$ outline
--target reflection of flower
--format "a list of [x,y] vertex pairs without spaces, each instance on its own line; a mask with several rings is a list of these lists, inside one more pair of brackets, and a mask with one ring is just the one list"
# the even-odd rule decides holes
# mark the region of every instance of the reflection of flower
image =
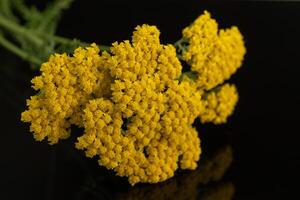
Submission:
[[[226,146],[221,148],[209,158],[204,160],[197,170],[191,172],[181,173],[177,174],[174,178],[162,183],[154,185],[138,185],[137,187],[131,188],[125,192],[118,192],[114,190],[117,194],[105,194],[112,197],[112,199],[124,200],[147,199],[151,200],[164,199],[187,199],[191,200],[196,199],[208,199],[212,200],[214,199],[218,200],[220,199],[229,200],[233,198],[234,190],[234,185],[229,182],[223,182],[222,178],[231,165],[233,158],[232,150],[230,146]],[[109,180],[103,179],[96,181],[98,177],[94,177],[96,182],[92,184],[87,185],[83,188],[89,187],[86,191],[85,195],[95,197],[100,199],[103,195],[101,191],[106,190],[106,185]],[[110,186],[114,188],[119,186]],[[82,192],[81,196],[85,196]],[[214,184],[207,184],[212,183]]]
[[216,186],[212,188],[208,188],[199,198],[196,199],[207,200],[229,200],[233,199],[233,197],[235,189],[233,184],[231,183],[225,183]]
[[[29,109],[22,113],[22,120],[31,123],[31,129],[36,139],[40,141],[47,137],[51,145],[56,143],[61,139],[69,138],[71,124],[84,128],[84,133],[77,139],[76,148],[85,151],[87,157],[99,156],[99,164],[115,171],[120,176],[127,176],[132,185],[141,182],[156,183],[172,177],[177,168],[186,169],[195,169],[201,153],[200,142],[196,129],[191,126],[198,116],[204,122],[223,123],[232,112],[237,100],[236,88],[227,84],[218,86],[232,74],[232,70],[223,76],[222,81],[215,81],[213,90],[198,83],[202,74],[196,70],[196,80],[182,71],[182,66],[174,46],[160,44],[159,36],[160,32],[155,26],[144,25],[136,27],[132,37],[132,41],[114,42],[109,52],[100,52],[98,46],[93,44],[89,47],[76,49],[72,57],[65,54],[56,54],[50,57],[49,61],[43,64],[41,68],[42,74],[32,80],[33,88],[41,92],[27,101]],[[237,55],[231,58],[225,51],[216,50],[221,57],[240,65],[234,59],[242,60],[243,54],[238,54],[239,47],[227,53]],[[191,38],[187,52],[183,52],[183,58],[188,58],[187,53],[196,45]],[[223,68],[217,72],[223,73],[228,63],[216,63]],[[226,42],[232,40],[230,34],[222,44],[232,46]],[[185,34],[189,28],[184,31],[185,40],[190,38]],[[196,69],[192,63],[191,74]],[[192,36],[195,31],[191,24]],[[193,55],[202,53],[193,51]],[[218,44],[212,49],[219,48]],[[238,37],[242,41],[242,37]]]

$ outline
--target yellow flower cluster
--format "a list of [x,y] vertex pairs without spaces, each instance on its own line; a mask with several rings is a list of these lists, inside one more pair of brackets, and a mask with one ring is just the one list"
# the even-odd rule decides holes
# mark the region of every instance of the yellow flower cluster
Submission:
[[74,125],[84,128],[84,133],[77,139],[76,148],[85,151],[87,157],[99,156],[99,164],[113,170],[120,176],[126,176],[132,185],[141,182],[156,183],[172,177],[177,168],[188,169],[195,169],[201,153],[200,142],[197,131],[192,125],[198,116],[204,122],[223,123],[232,112],[238,99],[236,88],[232,85],[217,86],[230,76],[240,64],[244,53],[242,38],[235,28],[228,31],[221,31],[217,36],[217,24],[210,18],[207,12],[190,27],[184,30],[184,37],[188,38],[190,43],[189,48],[183,56],[192,66],[192,72],[198,72],[196,81],[182,74],[182,67],[173,45],[162,45],[159,38],[160,32],[156,27],[147,25],[137,26],[133,33],[131,41],[115,42],[109,50],[101,53],[95,43],[85,48],[78,47],[72,56],[65,54],[54,54],[41,68],[41,75],[32,80],[33,88],[40,92],[27,101],[28,109],[21,114],[22,121],[31,123],[30,129],[33,133],[36,140],[42,140],[47,138],[51,145],[70,136],[70,126]]
[[[205,199],[218,200],[229,200],[233,199],[234,190],[234,185],[231,183],[224,183],[223,177],[231,166],[233,159],[233,154],[231,146],[226,146],[217,150],[217,152],[213,153],[212,157],[206,158],[201,157],[201,165],[197,169],[190,173],[177,174],[177,177],[169,181],[158,184],[139,187],[130,188],[130,190],[125,193],[120,193],[115,196],[114,195],[114,199],[121,200],[137,200],[144,199],[146,195],[148,200],[153,200],[162,199],[191,200]],[[199,190],[199,185],[201,185],[202,190]],[[102,181],[99,184],[101,188]],[[102,182],[105,183],[106,179]]]
[[223,85],[218,87],[213,90],[209,91],[205,96],[203,100],[204,100],[205,109],[203,111],[199,116],[202,123],[211,122],[215,123],[213,124],[218,124],[225,123],[229,115],[231,115],[238,100],[238,94],[235,85],[225,84]]
[[147,182],[154,183],[165,180],[173,175],[179,164],[182,169],[195,169],[200,155],[200,142],[196,130],[191,125],[202,109],[201,94],[188,82],[180,82],[174,79],[181,74],[181,65],[176,55],[174,46],[161,45],[159,41],[159,32],[155,27],[144,25],[137,27],[132,38],[132,44],[128,41],[113,44],[110,54],[104,52],[105,66],[109,69],[115,81],[111,86],[112,94],[111,99],[99,98],[89,102],[84,111],[84,121],[85,133],[78,140],[76,147],[80,149],[85,149],[88,157],[99,155],[99,164],[115,170],[119,176],[128,176],[131,184],[139,182]]
[[59,139],[64,139],[68,137],[70,133],[70,128],[71,124],[75,124],[79,126],[83,126],[81,116],[82,110],[87,101],[94,96],[101,96],[106,95],[110,85],[110,76],[104,69],[99,67],[101,64],[98,47],[94,43],[92,46],[85,49],[79,48],[75,50],[73,57],[70,57],[65,54],[60,55],[56,54],[50,57],[49,61],[43,64],[40,70],[42,74],[36,77],[32,80],[34,90],[40,90],[39,94],[26,101],[29,108],[27,111],[23,112],[21,117],[22,121],[31,123],[30,129],[34,134],[35,139],[40,141],[47,137],[50,144],[57,143]]
[[237,27],[232,27],[232,28],[218,31],[218,26],[215,20],[211,18],[210,13],[205,10],[204,14],[197,18],[194,23],[187,27],[183,31],[183,38],[188,41],[188,48],[183,54],[183,59],[191,65],[191,70],[198,74],[196,81],[199,87],[206,90],[209,90],[224,82],[225,80],[229,79],[231,75],[235,73],[237,69],[241,66],[246,50],[244,45],[243,38]]

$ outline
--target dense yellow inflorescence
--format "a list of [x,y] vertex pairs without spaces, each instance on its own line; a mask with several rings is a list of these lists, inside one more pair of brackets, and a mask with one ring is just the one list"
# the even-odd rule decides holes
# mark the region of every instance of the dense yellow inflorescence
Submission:
[[[115,81],[111,86],[112,94],[111,99],[100,98],[89,102],[84,111],[85,132],[78,140],[76,147],[80,149],[86,149],[86,155],[90,157],[99,155],[99,164],[115,170],[118,175],[129,177],[129,183],[146,182],[155,183],[172,177],[179,164],[182,169],[195,169],[200,155],[200,142],[195,129],[190,126],[200,113],[203,107],[201,100],[201,93],[194,88],[189,82],[180,82],[174,79],[181,74],[181,65],[176,55],[174,46],[161,45],[159,41],[159,31],[154,27],[145,25],[137,28],[132,37],[132,44],[128,41],[113,44],[111,55],[104,54],[106,62],[105,66],[111,70],[111,74]],[[178,160],[181,155],[182,159]]]
[[[137,200],[144,199],[146,195],[148,200],[153,200],[162,199],[191,200],[207,199],[216,200],[232,200],[234,195],[234,185],[230,183],[226,183],[226,181],[222,180],[224,176],[230,167],[232,163],[233,159],[233,154],[231,146],[226,146],[217,150],[217,152],[213,153],[212,157],[207,158],[203,157],[201,159],[201,165],[195,170],[193,172],[181,174],[177,177],[169,181],[158,184],[152,185],[148,185],[144,187],[136,187],[132,188],[124,193],[120,193],[113,199],[122,200]],[[100,182],[100,187],[103,181],[104,185],[106,180],[104,180]],[[199,185],[201,185],[202,190],[199,190]]]
[[223,85],[218,87],[211,91],[206,94],[203,102],[205,106],[204,112],[201,113],[199,117],[202,123],[213,122],[214,124],[218,124],[225,123],[229,115],[230,116],[231,115],[238,100],[238,94],[235,85],[225,84]]
[[198,74],[196,81],[199,87],[206,90],[209,90],[224,82],[225,80],[229,79],[231,75],[235,73],[237,69],[241,66],[246,50],[244,45],[243,38],[237,27],[233,27],[229,29],[222,29],[218,30],[218,26],[215,20],[211,18],[210,13],[205,10],[204,14],[197,18],[194,23],[187,27],[183,31],[183,38],[188,41],[188,48],[183,54],[183,59],[191,65],[191,70]]
[[[207,12],[188,28],[184,30],[184,37],[189,38],[189,49],[182,55],[191,65],[192,72],[197,72],[197,80],[182,75],[182,66],[174,46],[161,44],[159,38],[160,32],[156,27],[147,25],[137,26],[133,33],[131,41],[127,40],[113,43],[109,51],[101,52],[96,44],[84,48],[78,47],[72,56],[65,54],[56,54],[50,57],[48,62],[44,63],[41,68],[41,75],[32,80],[33,86],[39,93],[27,100],[28,110],[24,111],[21,117],[22,121],[31,123],[30,128],[36,140],[40,141],[47,138],[50,144],[55,144],[61,139],[67,139],[70,135],[70,126],[74,125],[84,128],[84,132],[77,138],[76,149],[84,150],[87,157],[98,156],[99,164],[113,170],[120,176],[127,176],[131,185],[141,182],[156,183],[172,177],[177,168],[188,169],[195,169],[201,153],[200,142],[197,131],[192,125],[197,117],[203,122],[223,123],[232,112],[238,99],[236,88],[232,85],[226,84],[218,86],[233,73],[240,64],[243,52],[241,48],[242,42],[238,31],[234,28],[229,31],[221,31],[217,34],[217,25]],[[216,34],[211,34],[213,29]]]
[[99,68],[101,61],[99,54],[99,48],[94,44],[85,49],[79,48],[75,50],[73,57],[70,57],[65,54],[56,54],[50,57],[49,61],[43,64],[40,70],[42,74],[36,77],[32,80],[34,90],[40,90],[39,94],[32,97],[27,102],[29,109],[22,113],[22,121],[31,123],[30,129],[34,134],[35,139],[41,142],[46,136],[51,144],[57,143],[59,139],[64,139],[68,137],[70,133],[70,127],[72,123],[83,127],[81,115],[84,106],[92,96],[99,96],[106,95],[110,85],[110,78],[108,73],[103,68]]

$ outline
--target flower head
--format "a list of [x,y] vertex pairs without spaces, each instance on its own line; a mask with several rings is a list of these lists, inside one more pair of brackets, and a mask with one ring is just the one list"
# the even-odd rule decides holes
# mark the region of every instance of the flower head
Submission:
[[225,80],[229,79],[231,75],[235,73],[237,69],[241,66],[246,50],[244,45],[243,38],[237,27],[233,27],[225,30],[221,29],[218,32],[218,26],[215,20],[211,18],[210,13],[206,11],[189,26],[183,30],[183,37],[188,43],[187,49],[183,54],[183,59],[191,65],[191,70],[198,74],[196,81],[199,87],[206,90],[209,90],[224,82]]
[[204,96],[207,96],[203,99],[204,101],[205,109],[203,109],[203,111],[199,116],[202,123],[213,122],[214,124],[218,124],[225,123],[228,117],[228,116],[232,114],[236,104],[238,100],[238,94],[235,85],[225,84],[209,92]]
[[30,129],[34,134],[36,140],[43,140],[46,136],[51,144],[55,144],[61,139],[69,137],[71,124],[75,124],[79,126],[83,126],[82,121],[82,109],[92,96],[97,96],[101,97],[106,95],[110,85],[110,79],[109,75],[104,68],[101,68],[101,60],[99,54],[99,48],[94,44],[85,49],[79,48],[75,50],[73,57],[71,57],[66,54],[56,54],[50,57],[49,61],[43,64],[40,69],[41,75],[36,77],[32,80],[33,88],[41,92],[27,100],[28,110],[23,112],[21,117],[22,121],[31,123]]
[[112,94],[111,99],[100,98],[89,102],[86,107],[84,117],[85,133],[78,140],[76,147],[80,149],[86,149],[86,155],[91,157],[99,154],[99,164],[115,170],[119,176],[128,176],[131,184],[139,182],[147,182],[154,183],[165,180],[173,175],[179,164],[182,169],[195,169],[201,152],[199,139],[196,130],[191,125],[202,109],[201,92],[197,91],[189,82],[179,82],[176,78],[180,76],[181,70],[181,65],[176,55],[174,46],[159,44],[159,30],[153,26],[144,25],[137,28],[132,37],[132,43],[125,41],[121,43],[114,43],[110,53],[105,54],[105,67],[109,69],[114,80],[111,86]]

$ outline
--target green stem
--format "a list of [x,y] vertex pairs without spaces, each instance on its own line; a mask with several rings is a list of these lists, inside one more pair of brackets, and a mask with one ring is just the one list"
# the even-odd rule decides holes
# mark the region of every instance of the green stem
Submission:
[[100,50],[103,51],[110,51],[110,46],[104,45],[99,45]]
[[42,63],[42,61],[33,56],[32,56],[16,46],[7,40],[1,35],[0,36],[0,44],[4,47],[8,49],[10,51],[14,53],[23,59],[28,61],[34,64],[36,64],[38,65]]
[[181,42],[185,39],[181,38],[175,42],[174,45],[176,47],[177,47],[181,48]]
[[[183,53],[187,51],[188,45],[187,46],[188,40],[185,38],[181,38],[175,42],[174,45],[176,49],[178,60],[186,62],[190,67],[191,63],[187,62],[183,57]],[[183,72],[178,79],[180,81],[182,81],[184,77],[188,77],[190,80],[195,81],[196,81],[198,77],[198,73],[189,69],[189,71]]]
[[39,38],[29,30],[25,28],[24,28],[16,23],[12,21],[7,19],[4,17],[0,15],[0,25],[7,29],[16,34],[25,36],[27,38],[33,42],[38,46],[42,46],[44,44],[43,40]]
[[51,22],[52,21],[56,19],[54,18],[57,18],[61,12],[63,10],[69,7],[73,0],[54,0],[51,5],[48,6],[44,12],[44,17],[43,19],[37,28],[36,32],[42,32]]
[[17,0],[19,1],[14,1],[14,5],[16,10],[18,13],[19,14],[25,19],[28,19],[31,14],[32,14],[31,10],[27,7],[25,6],[23,1]]
[[186,46],[188,42],[189,41],[185,38],[181,38],[175,42],[174,45],[178,53],[182,56],[182,53],[186,51],[187,50],[187,46]]
[[[61,36],[53,35],[47,35],[47,36],[52,38],[53,39],[57,42],[61,44],[65,44],[72,43],[73,41],[73,39],[66,38]],[[83,46],[87,46],[88,44],[84,42],[81,42],[79,43]]]
[[[55,35],[46,35],[46,37],[51,37],[49,38],[55,39],[53,40],[61,44],[68,44],[73,42],[74,40],[75,39],[66,38],[61,36]],[[107,51],[111,48],[108,46],[102,45],[98,47],[101,48],[99,49],[103,51]],[[90,44],[88,43],[79,41],[79,44],[82,46],[87,46]]]
[[[74,39],[66,38],[61,36],[53,35],[54,36],[50,35],[46,35],[47,37],[51,37],[53,39],[57,42],[61,44],[66,44],[71,43],[75,40]],[[99,50],[104,51],[109,51],[110,47],[108,46],[102,45],[98,47],[101,49]],[[89,44],[85,42],[81,42],[80,40],[79,44],[82,46],[88,46]]]

